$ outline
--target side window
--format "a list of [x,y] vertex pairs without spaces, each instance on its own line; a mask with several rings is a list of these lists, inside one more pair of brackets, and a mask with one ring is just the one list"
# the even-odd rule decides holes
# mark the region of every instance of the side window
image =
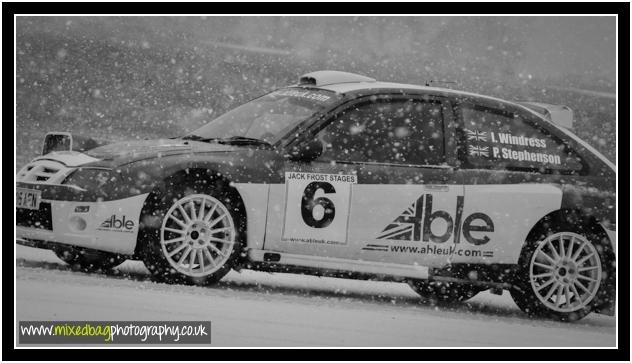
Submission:
[[571,172],[579,172],[582,168],[581,159],[570,150],[562,142],[528,120],[521,117],[517,114],[500,109],[493,109],[477,105],[463,104],[459,107],[459,123],[457,131],[460,142],[459,155],[463,167],[470,168],[502,169],[546,172],[552,170]]
[[420,100],[399,100],[379,100],[357,104],[339,114],[328,126],[319,133],[318,137],[325,146],[321,160],[392,163],[422,165],[437,165],[444,162],[443,112],[440,103]]

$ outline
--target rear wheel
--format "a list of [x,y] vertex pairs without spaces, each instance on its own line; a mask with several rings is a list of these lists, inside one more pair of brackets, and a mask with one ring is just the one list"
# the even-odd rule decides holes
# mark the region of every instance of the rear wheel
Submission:
[[236,265],[241,252],[242,220],[233,194],[228,193],[219,188],[211,188],[207,185],[192,182],[156,197],[162,202],[153,209],[148,217],[158,220],[157,228],[150,228],[144,231],[145,237],[142,259],[148,269],[157,277],[170,281],[205,285],[217,282]]
[[440,304],[463,302],[473,297],[481,291],[483,290],[478,287],[466,284],[462,284],[451,282],[417,280],[408,282],[412,289],[422,297],[426,301],[431,303]]
[[126,258],[116,254],[100,251],[68,246],[58,246],[53,248],[53,252],[62,260],[68,264],[74,269],[90,272],[99,271],[107,271],[117,266],[126,260]]
[[511,294],[517,305],[524,311],[530,315],[554,318],[563,321],[574,321],[582,318],[591,312],[597,303],[599,295],[604,295],[605,279],[608,272],[604,250],[597,235],[567,227],[561,228],[534,244],[529,244],[524,247],[522,252],[517,280]]

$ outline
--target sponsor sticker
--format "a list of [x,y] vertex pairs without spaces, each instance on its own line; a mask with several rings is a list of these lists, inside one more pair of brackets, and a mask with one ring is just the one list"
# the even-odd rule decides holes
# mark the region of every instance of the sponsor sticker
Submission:
[[347,244],[347,235],[352,185],[357,183],[357,176],[353,175],[293,172],[286,172],[285,176],[286,186],[286,203],[284,224],[282,236],[282,241],[291,243],[295,242],[308,243],[342,245]]
[[101,223],[96,229],[103,231],[110,231],[132,233],[134,230],[135,225],[134,221],[130,220],[127,216],[123,215],[120,217],[115,214],[113,215]]
[[443,245],[425,245],[421,246],[417,245],[412,246],[410,245],[387,245],[367,244],[361,249],[365,251],[371,251],[397,253],[412,254],[443,255],[448,256],[471,257],[493,258],[495,253],[491,250],[484,250],[486,251],[470,248],[460,248],[455,245],[441,246]]
[[321,93],[310,91],[306,91],[294,89],[288,89],[286,90],[281,90],[273,92],[272,95],[283,96],[288,96],[300,98],[307,99],[319,102],[327,102],[332,98],[329,96]]
[[[487,214],[478,211],[464,216],[464,196],[456,196],[456,206],[453,213],[435,208],[432,194],[423,194],[380,232],[376,237],[376,243],[366,244],[361,250],[369,251],[399,253],[475,257],[493,257],[493,251],[480,251],[480,246],[487,244],[490,240],[490,234],[494,232],[494,224],[492,220]],[[422,244],[412,244],[404,242],[417,242]],[[437,224],[445,227],[437,229]],[[390,243],[379,243],[386,240]]]
[[[490,239],[487,233],[494,232],[494,223],[488,215],[478,212],[463,217],[464,201],[464,196],[457,196],[454,215],[442,210],[433,210],[433,194],[423,194],[417,200],[400,215],[382,230],[376,239],[398,240],[439,243],[443,243],[453,238],[453,244],[460,244],[462,235],[466,242],[473,245],[482,245],[488,243]],[[445,231],[439,234],[431,228],[435,220],[442,220],[446,226]]]

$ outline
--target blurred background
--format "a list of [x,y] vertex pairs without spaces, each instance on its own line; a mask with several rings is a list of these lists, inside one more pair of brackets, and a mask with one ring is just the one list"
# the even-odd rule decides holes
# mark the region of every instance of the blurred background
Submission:
[[455,81],[443,86],[519,101],[535,101],[567,105],[575,111],[574,132],[615,162],[615,89],[616,35],[615,17],[305,17],[16,17],[16,143],[18,168],[40,153],[44,133],[51,131],[69,131],[111,141],[176,136],[194,129],[243,102],[279,87],[295,83],[299,74],[326,69],[355,72],[384,81],[420,84],[433,80]]

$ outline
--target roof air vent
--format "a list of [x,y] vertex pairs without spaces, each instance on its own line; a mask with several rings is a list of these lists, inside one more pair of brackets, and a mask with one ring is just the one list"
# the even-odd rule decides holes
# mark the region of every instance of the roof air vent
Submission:
[[553,123],[571,130],[573,126],[574,117],[572,109],[567,106],[563,105],[554,105],[545,103],[533,102],[516,102],[540,114],[545,118]]
[[306,74],[299,77],[299,85],[304,85],[321,86],[340,83],[371,82],[376,82],[376,80],[372,78],[352,73],[336,71],[330,71],[326,70],[324,71],[318,71]]

